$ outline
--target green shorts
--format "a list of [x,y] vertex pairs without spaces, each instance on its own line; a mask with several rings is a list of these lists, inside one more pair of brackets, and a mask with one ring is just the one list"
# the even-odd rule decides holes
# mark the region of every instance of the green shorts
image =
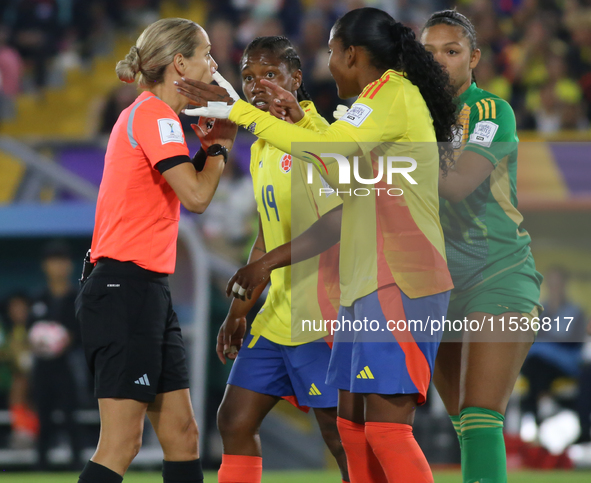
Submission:
[[532,317],[539,316],[543,308],[540,303],[540,288],[543,277],[535,268],[535,263],[531,253],[526,261],[516,270],[506,274],[501,274],[462,292],[452,291],[446,319],[452,320],[461,320],[469,314],[475,312],[480,312],[496,316],[504,313],[513,312]]

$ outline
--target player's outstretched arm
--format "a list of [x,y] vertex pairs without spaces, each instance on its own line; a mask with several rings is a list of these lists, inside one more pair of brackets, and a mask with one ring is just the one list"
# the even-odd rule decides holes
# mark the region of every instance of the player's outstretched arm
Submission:
[[342,204],[324,215],[307,230],[293,240],[278,247],[265,254],[257,260],[250,263],[236,272],[228,284],[227,293],[243,300],[249,300],[253,296],[257,298],[268,282],[271,272],[275,269],[291,265],[316,256],[325,251],[340,241],[342,210]]

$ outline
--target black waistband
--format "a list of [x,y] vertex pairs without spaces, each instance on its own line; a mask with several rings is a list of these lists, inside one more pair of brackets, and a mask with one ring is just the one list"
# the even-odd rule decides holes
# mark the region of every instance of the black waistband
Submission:
[[108,258],[100,258],[91,274],[95,276],[109,275],[122,276],[155,280],[166,282],[168,277],[168,274],[156,272],[145,269],[130,261],[124,262]]

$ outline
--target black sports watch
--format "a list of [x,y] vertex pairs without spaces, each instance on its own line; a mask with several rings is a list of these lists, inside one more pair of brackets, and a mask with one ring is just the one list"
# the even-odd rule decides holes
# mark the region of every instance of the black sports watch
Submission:
[[220,144],[214,144],[210,146],[209,146],[206,152],[208,156],[217,156],[222,155],[224,160],[225,165],[226,164],[228,159],[228,152],[227,148]]
[[202,171],[205,165],[206,160],[207,156],[217,156],[222,155],[224,158],[224,163],[227,163],[228,156],[228,152],[227,148],[219,144],[214,144],[209,147],[206,152],[202,146],[193,157],[192,162],[195,168],[198,172]]

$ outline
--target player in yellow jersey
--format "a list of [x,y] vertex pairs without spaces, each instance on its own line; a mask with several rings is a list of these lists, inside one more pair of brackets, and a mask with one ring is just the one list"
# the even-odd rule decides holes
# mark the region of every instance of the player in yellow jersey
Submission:
[[[503,483],[507,481],[506,453],[503,434],[504,414],[519,372],[534,339],[529,321],[538,314],[541,276],[536,270],[530,247],[531,237],[520,225],[524,217],[518,212],[516,190],[518,141],[515,117],[511,106],[504,100],[479,88],[471,75],[480,58],[475,29],[469,19],[454,10],[435,12],[426,23],[421,38],[425,46],[448,71],[455,90],[459,116],[455,146],[457,159],[447,174],[441,177],[439,188],[441,199],[440,215],[445,237],[448,263],[454,284],[447,319],[487,321],[479,331],[466,331],[460,340],[442,342],[436,361],[434,381],[458,434],[462,453],[463,483],[481,482]],[[519,321],[519,332],[511,332],[502,325],[504,321]]]
[[[365,196],[352,195],[368,184],[347,179],[350,171],[341,172],[342,160],[320,157],[330,185],[340,190],[348,180],[352,192],[343,196],[340,265],[341,303],[339,320],[373,319],[378,325],[377,333],[354,329],[352,340],[342,331],[336,332],[327,381],[339,388],[339,431],[347,456],[351,482],[433,482],[429,466],[412,433],[412,424],[417,404],[424,403],[441,335],[440,331],[425,333],[421,329],[428,320],[439,319],[446,313],[452,283],[446,262],[443,235],[439,219],[438,181],[440,167],[444,168],[453,154],[450,145],[441,146],[442,160],[436,142],[450,143],[456,118],[453,96],[447,75],[418,41],[410,30],[379,9],[363,8],[347,12],[331,29],[329,67],[341,98],[359,96],[349,112],[323,132],[305,127],[307,114],[294,126],[259,111],[241,100],[234,102],[225,89],[186,79],[178,82],[179,90],[200,107],[188,113],[229,119],[247,128],[260,138],[298,157],[306,154],[306,143],[322,143],[322,149],[338,148],[340,157],[358,154],[358,170],[366,173],[364,181],[379,171],[380,158],[372,157],[371,146],[385,147],[384,143],[394,144],[398,152],[415,161],[412,178],[400,175],[391,181],[378,180]],[[279,105],[293,119],[289,96],[275,87]],[[397,196],[387,195],[393,184],[399,191]]]
[[[340,465],[343,481],[348,481],[346,459],[339,437],[336,422],[337,389],[326,385],[325,379],[331,351],[329,343],[323,339],[327,332],[294,333],[291,322],[291,239],[310,227],[324,215],[321,226],[327,228],[327,221],[334,224],[331,249],[321,255],[316,246],[310,245],[315,252],[312,258],[309,250],[305,261],[314,277],[309,277],[299,289],[310,293],[307,318],[335,318],[338,305],[338,289],[333,307],[327,295],[331,290],[318,277],[322,266],[331,271],[334,285],[338,287],[338,264],[329,261],[338,257],[341,200],[335,195],[319,196],[320,178],[316,173],[312,189],[305,184],[292,182],[295,176],[303,179],[303,163],[292,163],[292,156],[260,139],[251,146],[251,172],[259,216],[259,232],[251,252],[248,265],[239,271],[229,284],[230,290],[237,279],[254,271],[263,272],[264,281],[254,295],[249,292],[247,297],[235,298],[218,336],[217,352],[222,361],[235,358],[234,349],[239,349],[218,414],[218,425],[223,441],[224,453],[217,481],[224,483],[261,483],[262,456],[258,431],[264,418],[283,396],[300,407],[312,407],[326,444]],[[249,103],[262,111],[268,111],[272,100],[271,91],[261,84],[261,79],[266,79],[303,99],[309,99],[303,87],[300,59],[286,37],[258,37],[246,47],[241,62],[243,92]],[[270,279],[271,285],[265,304],[255,319],[249,333],[245,336],[247,314]],[[320,131],[329,125],[316,111],[311,100],[302,100],[301,105]],[[293,224],[291,218],[292,196],[298,199],[301,217]]]

